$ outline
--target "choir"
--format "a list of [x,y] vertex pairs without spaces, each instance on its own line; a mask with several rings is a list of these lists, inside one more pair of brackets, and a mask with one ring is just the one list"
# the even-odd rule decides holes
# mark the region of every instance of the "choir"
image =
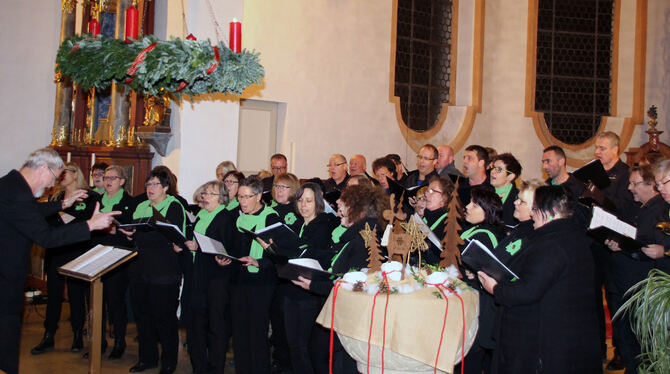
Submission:
[[[539,160],[548,180],[521,180],[522,164],[510,153],[498,154],[480,145],[469,145],[464,152],[462,173],[454,167],[454,153],[450,146],[425,144],[418,151],[416,170],[405,173],[400,157],[392,154],[375,159],[368,175],[365,156],[334,154],[328,160],[329,179],[302,180],[287,171],[287,158],[279,153],[270,158],[271,175],[264,178],[254,175],[246,177],[228,160],[216,166],[216,179],[205,183],[194,194],[191,206],[177,193],[175,176],[165,167],[156,167],[145,181],[146,192],[134,198],[123,188],[128,178],[121,166],[95,164],[92,173],[96,189],[64,211],[78,222],[90,219],[98,202],[101,212],[122,212],[115,219],[123,225],[159,215],[186,235],[186,244],[173,243],[156,232],[127,230],[113,226],[93,233],[89,241],[47,249],[48,299],[44,338],[30,353],[37,355],[53,349],[65,280],[54,270],[98,243],[137,249],[138,257],[104,277],[105,316],[113,330],[114,345],[108,360],[120,359],[126,350],[127,292],[138,332],[139,360],[129,372],[139,372],[160,366],[160,373],[171,374],[177,366],[178,326],[184,326],[193,373],[223,373],[227,363],[225,357],[232,337],[236,373],[328,373],[331,354],[334,373],[357,373],[356,365],[336,338],[331,348],[327,330],[314,322],[333,286],[333,282],[301,278],[291,282],[278,277],[274,264],[287,258],[304,257],[317,259],[325,269],[338,274],[367,266],[368,253],[360,233],[365,225],[386,227],[383,211],[389,208],[389,195],[397,184],[407,193],[404,212],[419,215],[440,240],[444,237],[451,199],[460,199],[462,240],[478,239],[519,277],[501,282],[464,266],[459,269],[464,281],[479,292],[479,330],[474,344],[456,371],[471,373],[601,373],[605,352],[603,288],[611,314],[627,299],[626,291],[654,268],[670,271],[670,258],[665,256],[670,240],[655,224],[670,220],[670,160],[656,159],[652,165],[629,167],[619,159],[619,138],[609,131],[597,136],[595,156],[602,164],[611,183],[603,191],[585,184],[566,170],[566,155],[558,145],[545,148]],[[599,244],[587,235],[591,211],[586,202],[598,201],[621,219],[636,223],[643,248],[633,256],[611,240]],[[614,322],[614,344],[627,370],[636,371],[641,350],[627,316]],[[74,334],[73,353],[83,349],[85,285],[67,278]],[[50,199],[61,202],[86,184],[80,168],[68,162]],[[198,233],[219,241],[236,260],[203,252],[194,236]],[[266,240],[248,234],[281,223],[295,231],[298,239],[278,235]],[[431,243],[421,262],[437,266],[441,250]],[[51,225],[65,225],[62,212],[49,217]],[[409,261],[420,266],[414,255]]]

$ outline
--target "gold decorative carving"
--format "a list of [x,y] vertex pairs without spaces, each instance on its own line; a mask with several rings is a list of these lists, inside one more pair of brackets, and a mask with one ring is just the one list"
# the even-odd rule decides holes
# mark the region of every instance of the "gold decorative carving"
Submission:
[[145,97],[145,114],[143,124],[145,126],[160,126],[164,122],[166,110],[170,105],[170,98],[166,95],[158,97],[154,96],[149,96]]
[[62,3],[62,8],[63,12],[68,13],[72,13],[76,6],[77,1],[75,0],[63,0]]

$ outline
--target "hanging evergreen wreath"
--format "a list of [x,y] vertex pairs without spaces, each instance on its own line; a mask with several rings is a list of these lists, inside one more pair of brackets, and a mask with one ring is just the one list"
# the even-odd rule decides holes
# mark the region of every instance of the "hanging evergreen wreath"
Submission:
[[168,92],[178,98],[183,94],[192,96],[209,93],[229,93],[240,95],[245,88],[253,84],[259,84],[264,74],[264,70],[259,61],[259,53],[244,50],[240,53],[234,53],[221,42],[216,46],[211,46],[210,41],[188,40],[174,38],[169,41],[159,41],[155,36],[147,36],[140,40],[126,43],[122,40],[101,35],[94,39],[91,35],[81,35],[66,39],[59,48],[56,59],[56,72],[69,77],[84,89],[95,88],[104,89],[114,82],[126,85],[137,92],[157,96]]

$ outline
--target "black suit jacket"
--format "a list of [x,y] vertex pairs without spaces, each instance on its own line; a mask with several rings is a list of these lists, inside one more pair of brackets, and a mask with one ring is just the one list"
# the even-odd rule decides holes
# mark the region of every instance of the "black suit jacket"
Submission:
[[29,185],[18,171],[13,170],[0,179],[0,237],[2,241],[0,253],[0,315],[20,315],[22,311],[24,294],[24,285],[27,276],[30,260],[30,250],[33,242],[46,248],[58,246],[90,239],[90,233],[87,225],[84,221],[58,227],[50,226],[44,217],[55,213],[61,209],[61,202],[38,203],[32,193]]

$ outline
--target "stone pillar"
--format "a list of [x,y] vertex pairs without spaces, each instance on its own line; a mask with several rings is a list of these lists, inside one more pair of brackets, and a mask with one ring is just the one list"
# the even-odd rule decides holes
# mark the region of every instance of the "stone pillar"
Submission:
[[[70,136],[70,127],[72,115],[72,102],[73,88],[72,83],[69,78],[61,77],[58,73],[54,79],[57,86],[56,92],[55,103],[54,121],[52,133],[52,146],[60,146],[69,144]],[[76,11],[76,2],[73,0],[62,0],[62,6],[60,36],[60,42],[74,35],[75,31]]]

